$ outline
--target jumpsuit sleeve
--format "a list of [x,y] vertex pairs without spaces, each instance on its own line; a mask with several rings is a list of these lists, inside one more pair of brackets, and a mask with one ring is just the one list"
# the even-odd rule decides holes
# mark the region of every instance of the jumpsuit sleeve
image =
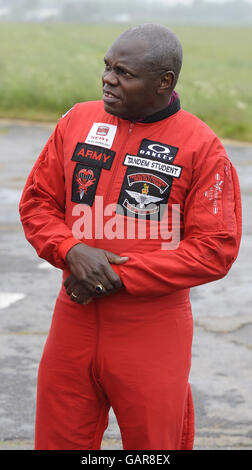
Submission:
[[239,183],[236,171],[226,154],[224,147],[219,142],[218,144],[208,151],[202,162],[192,173],[192,179],[189,191],[186,198],[184,209],[184,236],[175,250],[159,250],[142,253],[120,253],[121,256],[128,256],[129,260],[125,264],[114,267],[122,280],[127,291],[134,296],[160,296],[169,294],[177,290],[188,288],[220,279],[226,275],[238,254],[241,236],[241,200]]
[[64,269],[66,266],[64,259],[66,253],[71,247],[80,242],[73,237],[71,229],[65,224],[65,184],[63,158],[63,127],[62,120],[60,120],[51,136],[43,149],[27,179],[19,205],[20,216],[26,238],[37,251],[38,256],[46,260],[57,268]]

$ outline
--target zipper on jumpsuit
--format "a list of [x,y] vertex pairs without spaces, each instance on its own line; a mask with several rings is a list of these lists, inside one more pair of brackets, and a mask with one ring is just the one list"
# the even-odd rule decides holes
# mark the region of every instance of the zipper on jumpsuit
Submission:
[[117,159],[113,174],[111,180],[110,189],[107,194],[107,196],[105,200],[106,203],[109,202],[110,197],[113,185],[111,184],[114,182],[115,178],[117,175],[117,171],[119,166],[121,162],[121,158],[120,158],[123,153],[123,151],[125,147],[128,142],[129,135],[131,134],[134,128],[135,125],[132,121],[129,126],[128,132],[126,138],[123,143],[118,154],[119,156],[119,158]]
[[[99,347],[100,343],[100,322],[98,309],[96,307],[96,323],[97,333],[96,344],[94,362],[94,366],[93,371],[96,382],[100,385],[98,360]],[[119,158],[116,162],[116,163],[113,174],[111,178],[111,183],[114,181],[117,175],[117,173],[119,166],[121,162],[121,155],[122,155],[126,145],[128,142],[129,134],[130,136],[135,126],[134,122],[130,122],[130,123],[127,135],[118,153]],[[106,202],[110,199],[112,185],[113,184],[110,184],[110,189],[105,200]],[[99,302],[99,299],[97,299],[96,302]]]

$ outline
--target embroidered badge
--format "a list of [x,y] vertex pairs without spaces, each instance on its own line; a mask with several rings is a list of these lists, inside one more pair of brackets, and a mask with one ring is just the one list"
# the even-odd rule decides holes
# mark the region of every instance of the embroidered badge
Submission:
[[218,214],[219,209],[218,204],[218,202],[221,196],[222,190],[223,180],[221,180],[221,176],[218,172],[215,176],[215,184],[211,186],[208,190],[204,192],[205,197],[210,201],[212,201],[212,208],[213,214]]
[[135,183],[140,181],[141,182],[147,182],[157,187],[159,190],[161,194],[169,187],[169,184],[158,176],[148,173],[134,173],[127,176],[129,186],[131,186]]
[[72,156],[72,160],[78,162],[84,163],[98,168],[102,168],[108,170],[110,170],[116,153],[113,151],[106,148],[89,144],[81,143],[77,143],[76,147]]
[[110,149],[112,146],[115,136],[117,130],[117,126],[105,123],[93,123],[92,127],[90,130],[85,142],[86,143],[94,145],[98,145]]
[[88,166],[78,163],[77,164],[73,173],[72,188],[72,197],[71,199],[73,202],[86,204],[92,206],[94,199],[101,171],[101,169],[97,168],[91,168]]
[[167,204],[168,199],[170,192],[172,183],[172,179],[169,175],[161,178],[159,174],[141,171],[136,172],[136,168],[128,168],[124,178],[122,187],[117,204],[124,208],[125,214],[130,217],[150,218],[151,214],[160,214],[160,204]]
[[161,205],[165,206],[167,204],[174,178],[180,178],[182,170],[181,166],[172,164],[179,149],[176,147],[147,139],[143,139],[138,150],[137,155],[126,154],[123,164],[128,167],[127,169],[119,197],[118,202],[125,210],[125,215],[130,216],[134,216],[150,218],[151,214],[158,214],[160,221],[162,216]]
[[151,195],[148,195],[149,189],[149,184],[148,186],[145,182],[144,184],[141,193],[135,191],[125,190],[131,198],[135,199],[135,200],[139,205],[139,209],[135,207],[132,206],[126,199],[123,204],[125,208],[126,208],[131,211],[131,212],[144,214],[144,213],[148,214],[153,213],[157,213],[159,209],[157,206],[151,209],[146,208],[146,205],[148,205],[152,203],[156,203],[163,200],[163,198],[156,197]]
[[124,165],[142,168],[159,172],[163,174],[172,176],[176,178],[180,177],[182,171],[182,167],[177,165],[171,164],[155,161],[146,158],[138,157],[140,156],[126,154],[124,161]]
[[154,160],[162,162],[171,163],[174,159],[179,149],[176,147],[158,142],[146,139],[143,139],[140,145],[138,152],[138,156],[142,156]]

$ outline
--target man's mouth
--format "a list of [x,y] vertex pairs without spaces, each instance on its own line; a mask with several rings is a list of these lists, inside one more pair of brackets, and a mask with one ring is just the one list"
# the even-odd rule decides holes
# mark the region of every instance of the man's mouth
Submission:
[[105,103],[112,104],[118,101],[120,98],[113,93],[108,90],[104,89],[103,92],[103,100]]

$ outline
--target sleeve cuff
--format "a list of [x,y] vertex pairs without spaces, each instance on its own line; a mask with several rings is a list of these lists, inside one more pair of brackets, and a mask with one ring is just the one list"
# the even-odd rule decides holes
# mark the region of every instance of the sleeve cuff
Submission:
[[75,237],[69,237],[71,238],[66,239],[60,244],[59,249],[59,254],[61,258],[65,261],[65,258],[69,250],[74,246],[78,244],[83,243],[81,241],[74,238]]

